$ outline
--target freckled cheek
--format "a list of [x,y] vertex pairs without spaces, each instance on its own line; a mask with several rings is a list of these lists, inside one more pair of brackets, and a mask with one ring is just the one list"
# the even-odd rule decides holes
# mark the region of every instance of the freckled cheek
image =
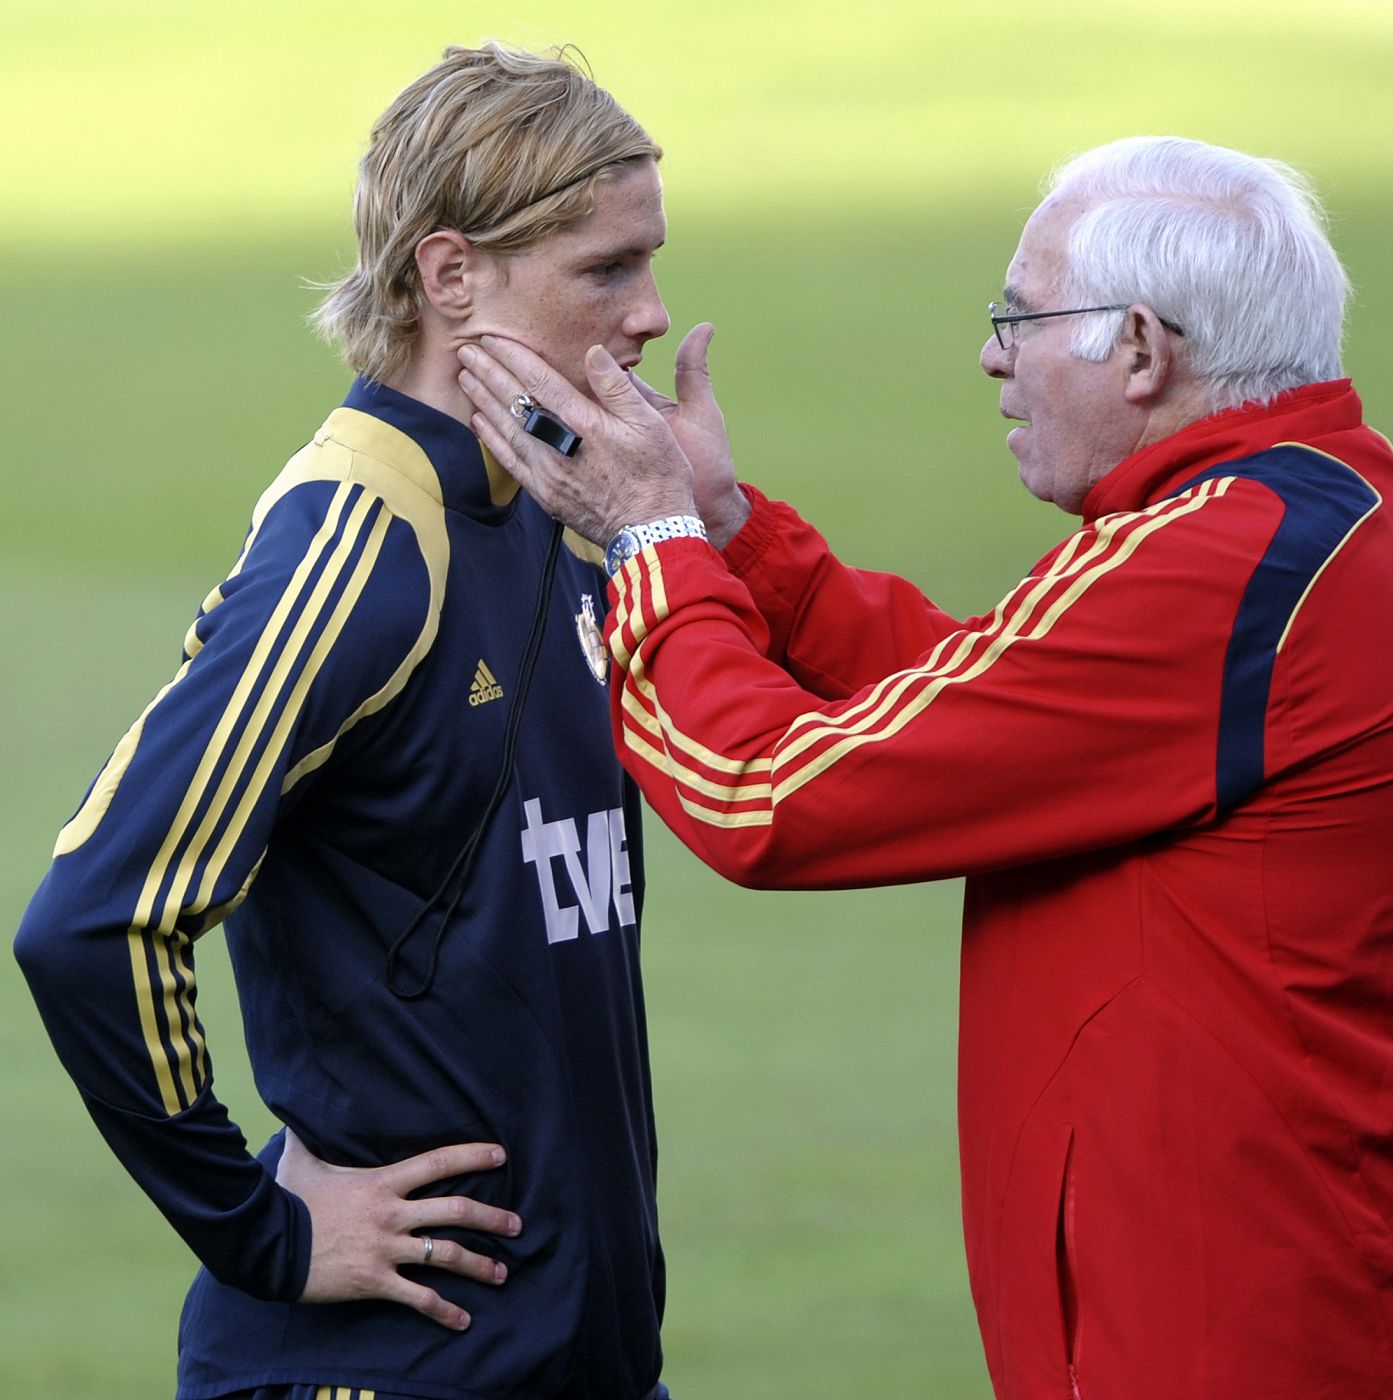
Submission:
[[626,312],[621,298],[606,296],[597,296],[587,300],[586,304],[573,309],[569,322],[571,333],[585,341],[587,347],[593,343],[606,342],[622,324]]
[[555,289],[537,299],[535,305],[538,312],[550,319],[571,323],[593,315],[597,307],[602,306],[606,300],[604,293],[591,291],[581,286],[572,286]]
[[516,327],[516,332],[584,394],[590,392],[584,366],[585,352],[595,343],[609,343],[621,314],[613,308],[616,299],[603,293],[593,293],[576,288],[553,289],[532,299],[527,316],[528,325]]

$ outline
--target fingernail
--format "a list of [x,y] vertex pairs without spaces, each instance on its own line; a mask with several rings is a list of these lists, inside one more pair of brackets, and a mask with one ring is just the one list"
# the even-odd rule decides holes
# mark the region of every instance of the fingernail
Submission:
[[475,349],[471,346],[462,346],[459,352],[459,357],[462,363],[472,366],[476,363],[477,357]]
[[520,1220],[515,1214],[508,1218],[506,1229],[507,1234],[515,1236],[520,1234],[522,1228]]
[[472,1319],[467,1313],[461,1313],[453,1325],[457,1331],[464,1331],[470,1326]]
[[504,1151],[501,1147],[494,1147],[490,1153],[490,1159],[493,1165],[502,1165],[506,1160],[506,1155]]
[[495,1262],[493,1268],[493,1280],[495,1284],[501,1284],[507,1279],[507,1271],[506,1266],[499,1262]]

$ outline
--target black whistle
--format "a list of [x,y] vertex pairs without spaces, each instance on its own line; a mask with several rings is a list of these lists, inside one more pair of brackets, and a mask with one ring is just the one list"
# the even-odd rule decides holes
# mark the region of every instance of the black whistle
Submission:
[[527,410],[522,427],[526,433],[538,439],[568,458],[574,457],[583,439],[557,417],[543,408],[534,406]]

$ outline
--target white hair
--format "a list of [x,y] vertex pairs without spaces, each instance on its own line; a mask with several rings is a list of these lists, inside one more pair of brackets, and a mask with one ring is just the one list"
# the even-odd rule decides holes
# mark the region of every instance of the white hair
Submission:
[[[1144,303],[1183,331],[1182,349],[1192,370],[1208,385],[1212,410],[1270,401],[1285,389],[1340,377],[1344,311],[1351,287],[1328,237],[1326,215],[1307,178],[1283,163],[1176,136],[1121,139],[1084,153],[1061,165],[1047,184],[1048,197],[1082,198],[1085,208],[1070,230],[1065,294],[1080,305]],[[1104,360],[1122,331],[1123,313],[1075,319],[1070,350],[1086,360]]]

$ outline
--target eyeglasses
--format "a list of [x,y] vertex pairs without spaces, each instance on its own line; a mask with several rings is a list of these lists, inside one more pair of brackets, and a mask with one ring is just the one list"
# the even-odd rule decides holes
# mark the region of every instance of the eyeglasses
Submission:
[[[1131,303],[1037,312],[1020,312],[1010,310],[1009,304],[991,302],[988,308],[994,332],[1002,350],[1008,351],[1013,347],[1016,338],[1014,327],[1019,323],[1075,315],[1120,310],[1126,310]],[[1172,322],[1160,317],[1162,325],[1177,335],[1184,335],[1184,331]]]

